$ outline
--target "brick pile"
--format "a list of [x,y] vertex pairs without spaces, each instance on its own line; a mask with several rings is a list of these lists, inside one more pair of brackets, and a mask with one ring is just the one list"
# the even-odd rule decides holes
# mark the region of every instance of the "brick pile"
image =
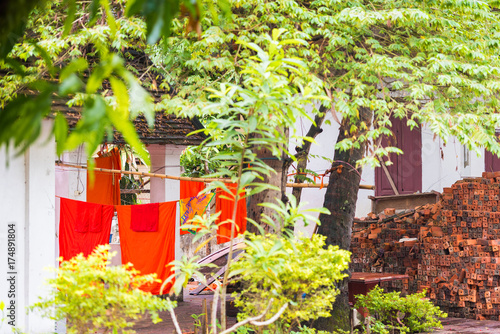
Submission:
[[390,290],[396,289],[404,294],[427,289],[429,298],[452,317],[500,320],[500,173],[484,173],[482,178],[471,178],[458,181],[450,188],[444,189],[440,203],[429,205],[398,213],[386,209],[384,213],[377,216],[372,214],[354,222],[351,248],[353,253],[351,271],[374,272],[388,272],[402,274],[408,274],[410,278],[406,281],[387,282],[384,287]]
[[420,249],[421,245],[418,239],[421,227],[426,226],[429,222],[437,217],[437,212],[440,207],[439,204],[422,206],[414,210],[407,210],[396,214],[394,209],[386,209],[383,214],[377,215],[371,214],[367,217],[354,221],[351,244],[352,258],[351,270],[359,272],[386,272],[410,275],[410,280],[384,282],[382,286],[390,290],[402,291],[403,294],[415,292],[418,288],[417,283],[413,278],[417,273],[417,269],[422,260],[422,255]]

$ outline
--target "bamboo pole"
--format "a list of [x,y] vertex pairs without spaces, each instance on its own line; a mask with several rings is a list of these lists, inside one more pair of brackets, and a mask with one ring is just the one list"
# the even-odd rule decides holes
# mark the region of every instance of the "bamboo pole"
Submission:
[[[328,186],[317,183],[287,183],[286,187],[297,188],[322,188]],[[376,186],[372,185],[359,185],[359,189],[374,190]]]
[[[138,172],[112,169],[100,168],[95,167],[93,170],[98,172],[113,173],[119,173],[123,174],[145,176],[150,177],[154,177],[166,179],[178,180],[200,182],[207,182],[220,181],[226,183],[232,183],[231,179],[211,178],[206,178],[184,177],[174,176],[163,174],[143,172]],[[70,164],[60,163],[62,162],[56,162],[57,166],[74,168],[81,169],[87,169],[87,166],[83,166]]]
[[[174,176],[163,174],[143,172],[139,172],[120,170],[101,168],[94,167],[94,171],[100,172],[111,173],[119,173],[123,174],[143,176],[152,177],[156,177],[166,179],[178,180],[200,182],[209,182],[218,181],[226,183],[232,183],[231,179],[213,178],[206,178],[184,177]],[[286,187],[293,188],[293,187],[300,188],[321,188],[325,186],[317,183],[287,183]],[[87,169],[87,166],[83,166],[63,163],[61,162],[56,162],[57,166],[73,168],[82,169]],[[376,187],[372,185],[360,185],[359,188],[362,189],[372,190]]]

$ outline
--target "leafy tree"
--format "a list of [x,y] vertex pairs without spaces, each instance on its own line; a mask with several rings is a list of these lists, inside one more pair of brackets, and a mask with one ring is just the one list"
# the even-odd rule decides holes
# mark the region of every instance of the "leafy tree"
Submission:
[[[281,29],[274,29],[271,36],[267,37],[268,47],[260,48],[257,44],[240,41],[243,50],[250,48],[256,55],[246,60],[240,72],[242,80],[239,84],[221,83],[215,88],[209,90],[211,102],[204,108],[204,113],[218,115],[206,124],[206,133],[224,133],[205,144],[209,147],[217,147],[221,150],[214,158],[221,166],[210,177],[222,177],[236,184],[236,189],[232,192],[227,185],[220,181],[211,182],[206,191],[217,190],[223,197],[234,199],[235,207],[242,196],[254,196],[273,186],[259,181],[273,172],[266,162],[256,154],[254,148],[268,150],[273,157],[280,157],[287,149],[288,133],[282,130],[293,126],[299,116],[308,117],[304,107],[318,99],[321,86],[319,80],[311,80],[307,66],[300,58],[286,56],[285,50],[288,46],[305,43],[301,40],[283,38],[285,31]],[[324,237],[317,236],[312,240],[295,238],[292,228],[295,223],[313,218],[292,197],[288,204],[263,203],[275,212],[275,217],[264,216],[266,223],[273,226],[275,234],[268,234],[258,225],[259,235],[247,235],[245,253],[241,262],[234,263],[232,247],[228,255],[228,260],[222,284],[215,290],[213,310],[217,310],[217,304],[220,296],[222,313],[225,309],[226,289],[229,278],[246,281],[249,285],[241,294],[239,303],[246,306],[246,313],[237,324],[227,329],[224,315],[221,321],[221,334],[233,333],[239,327],[249,324],[257,327],[270,326],[288,331],[296,319],[315,319],[321,315],[328,315],[332,301],[336,295],[335,282],[344,277],[341,271],[348,267],[348,252],[332,246],[322,250]],[[188,275],[198,270],[194,258],[175,263],[178,274],[174,288],[178,294],[182,283],[187,281]],[[209,218],[196,217],[193,224],[184,227],[198,229],[195,240],[215,230],[214,221],[218,219],[217,214]],[[216,311],[212,311],[212,331],[217,334]],[[236,209],[232,217],[219,224],[227,224],[236,221]],[[301,301],[297,301],[297,295],[307,293],[308,297]],[[231,224],[231,236],[236,234],[235,224]],[[288,135],[295,137],[293,128]],[[279,319],[277,327],[271,325]],[[230,248],[235,243],[231,237]],[[328,213],[324,209],[314,211]],[[303,265],[312,261],[317,264]],[[326,266],[323,261],[330,262]]]
[[300,238],[298,243],[294,239],[282,238],[276,235],[267,236],[253,235],[247,243],[251,245],[241,260],[235,263],[233,275],[242,275],[244,290],[236,296],[236,306],[240,307],[242,311],[238,316],[240,320],[257,315],[267,308],[269,299],[274,301],[271,307],[271,314],[277,313],[282,304],[290,304],[278,322],[271,327],[274,333],[286,332],[306,321],[314,320],[321,316],[329,316],[331,305],[339,292],[335,285],[340,280],[346,276],[342,271],[348,268],[350,253],[331,245],[324,249],[324,236],[315,235],[311,238]]
[[[296,1],[236,0],[232,2],[233,20],[222,26],[214,26],[209,18],[205,19],[201,39],[187,38],[181,32],[184,26],[180,20],[176,22],[173,36],[167,40],[168,52],[165,57],[154,58],[162,69],[169,73],[168,79],[177,91],[162,104],[187,115],[195,114],[199,106],[208,102],[203,90],[217,81],[240,81],[237,69],[254,52],[241,49],[235,42],[238,38],[262,45],[267,45],[266,32],[278,26],[287,30],[286,37],[306,40],[308,45],[298,44],[286,48],[287,55],[296,55],[307,58],[310,70],[323,80],[331,102],[324,102],[319,111],[335,113],[340,126],[338,141],[332,144],[333,167],[336,171],[338,165],[354,165],[360,173],[362,165],[380,166],[378,158],[392,152],[402,153],[398,148],[381,146],[382,135],[390,136],[391,117],[404,118],[410,127],[425,124],[445,141],[452,135],[470,149],[478,151],[481,146],[498,155],[500,147],[495,137],[495,128],[499,126],[498,106],[499,68],[499,36],[497,3],[478,1],[336,1],[324,0],[300,2]],[[349,172],[349,167],[331,175],[324,205],[333,214],[319,216],[322,223],[318,231],[327,237],[327,244],[336,244],[348,250],[360,178],[360,174]],[[329,329],[335,326],[348,328],[347,288],[344,284],[342,296],[338,298],[335,316],[320,322],[320,327]],[[320,113],[310,132],[315,135],[323,119]],[[307,143],[296,155],[307,157]]]
[[[118,13],[117,18],[102,11],[96,14],[97,25],[88,26],[89,15],[84,3],[75,4],[73,15],[74,20],[69,28],[74,33],[68,34],[64,2],[48,2],[45,7],[34,11],[27,24],[25,35],[21,42],[15,45],[7,58],[0,63],[3,74],[0,78],[2,89],[0,93],[0,130],[0,145],[14,144],[15,149],[21,152],[37,139],[42,119],[51,116],[55,116],[54,129],[58,154],[86,143],[87,154],[91,156],[97,146],[103,142],[106,136],[111,136],[113,128],[117,129],[145,161],[149,161],[148,154],[139,140],[131,120],[141,113],[145,115],[151,125],[154,120],[154,108],[152,98],[139,82],[135,74],[144,67],[139,58],[144,54],[140,50],[146,47],[144,21],[135,17],[129,19],[123,16],[123,2],[117,1],[112,8],[113,12]],[[56,111],[65,111],[69,107],[82,111],[82,116],[72,132],[68,135],[68,125],[65,117]],[[127,63],[122,59],[126,56],[130,59]]]
[[[145,115],[151,127],[154,116],[151,96],[144,91],[139,82],[150,71],[137,68],[137,61],[147,68],[143,50],[147,43],[153,44],[170,33],[173,18],[181,13],[189,22],[188,30],[200,31],[199,21],[207,8],[213,11],[217,8],[228,15],[229,8],[226,0],[221,0],[206,7],[197,1],[173,0],[158,1],[154,0],[93,0],[89,2],[74,0],[28,0],[16,1],[6,0],[0,6],[0,18],[3,23],[0,29],[0,63],[2,91],[0,95],[0,145],[9,148],[12,143],[16,151],[22,152],[39,137],[42,120],[51,115],[54,104],[76,106],[82,108],[82,117],[72,134],[68,137],[68,126],[64,117],[57,115],[53,129],[57,142],[57,153],[72,149],[81,144],[85,144],[89,156],[104,139],[105,134],[110,137],[114,127],[145,161],[149,162],[149,156],[140,142],[131,122],[140,112]],[[136,64],[130,64],[132,58]]]

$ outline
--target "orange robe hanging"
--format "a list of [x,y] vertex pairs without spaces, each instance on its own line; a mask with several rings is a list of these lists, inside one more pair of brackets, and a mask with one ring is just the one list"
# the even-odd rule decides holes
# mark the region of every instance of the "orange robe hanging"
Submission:
[[[94,179],[91,183],[89,172],[87,174],[87,202],[111,205],[120,205],[120,182],[121,174],[117,173],[100,172],[94,169]],[[98,153],[99,157],[95,159],[95,168],[102,168],[120,170],[121,168],[121,162],[119,150],[115,146],[109,153],[104,156]]]
[[113,206],[103,205],[78,201],[64,198],[61,198],[60,203],[59,245],[60,256],[64,260],[68,260],[80,253],[87,257],[98,245],[104,245],[109,243],[111,224],[114,211]]
[[180,235],[192,233],[196,233],[199,229],[195,229],[183,230],[182,227],[187,224],[191,225],[190,219],[191,220],[197,215],[202,216],[206,211],[206,210],[213,198],[213,193],[209,193],[193,197],[181,199],[179,200],[180,216],[180,228],[181,226]]
[[[234,200],[230,199],[222,198],[223,196],[230,197],[224,190],[219,190],[216,195],[216,212],[222,212],[217,223],[219,224],[217,235],[217,243],[219,244],[229,242],[231,238],[231,230],[232,226],[231,222],[226,220],[232,220],[234,209]],[[234,238],[246,231],[246,218],[247,216],[246,199],[242,197],[238,202],[236,209],[236,217],[235,221]],[[236,193],[236,184],[226,184],[232,192],[234,196]],[[243,191],[239,196],[244,196],[245,192]]]
[[184,199],[198,196],[199,192],[200,192],[205,189],[205,183],[203,182],[187,181],[181,180],[180,183],[180,199]]
[[[117,206],[121,251],[122,263],[125,264],[129,262],[133,264],[134,268],[138,270],[143,274],[147,274],[156,273],[158,278],[163,282],[172,274],[171,267],[166,265],[175,260],[175,228],[176,202],[167,202],[165,203],[159,203],[159,217],[158,230],[155,232],[136,232],[131,229],[132,211],[132,206]],[[155,283],[153,284],[141,287],[141,289],[156,295],[160,294],[160,290],[162,283]],[[164,295],[169,292],[171,285],[170,283],[163,291]]]
[[[202,215],[210,202],[212,198],[209,193],[201,196],[202,197],[198,197],[198,195],[201,191],[205,189],[205,182],[186,181],[182,180],[180,182],[180,200],[179,204],[180,210],[180,215],[181,221],[180,226],[187,224],[190,219],[194,218],[195,215]],[[180,235],[190,234],[190,230],[184,230],[180,229]]]

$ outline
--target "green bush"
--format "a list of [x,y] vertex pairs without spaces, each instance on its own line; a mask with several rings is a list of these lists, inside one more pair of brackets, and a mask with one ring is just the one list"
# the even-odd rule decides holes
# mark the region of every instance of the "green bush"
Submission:
[[236,296],[235,303],[242,311],[239,315],[240,320],[261,314],[272,300],[270,310],[264,320],[277,313],[282,306],[289,303],[279,321],[267,327],[277,333],[282,329],[297,326],[302,322],[328,316],[338,291],[335,286],[336,282],[343,279],[346,275],[342,273],[348,266],[350,253],[335,246],[324,248],[325,242],[325,236],[315,235],[311,238],[281,238],[275,235],[257,236],[252,234],[247,242],[246,252],[242,259],[233,264],[233,274],[238,274],[243,281],[244,290]]
[[435,328],[442,328],[442,325],[438,318],[446,318],[447,314],[442,312],[438,307],[432,304],[429,300],[425,299],[426,291],[409,295],[405,297],[401,297],[399,292],[384,293],[382,288],[377,286],[366,295],[357,295],[356,308],[366,308],[370,315],[370,319],[367,324],[370,328],[371,332],[383,334],[396,333],[414,333],[431,331]]
[[154,323],[162,321],[158,316],[158,312],[176,307],[174,303],[169,300],[163,300],[139,289],[140,286],[156,281],[155,275],[142,275],[130,265],[108,267],[110,260],[114,254],[109,252],[109,246],[99,246],[93,253],[86,258],[81,254],[68,261],[63,261],[58,269],[54,269],[57,274],[56,278],[49,279],[48,283],[52,288],[50,295],[30,308],[41,310],[44,315],[54,320],[67,319],[68,323],[68,333],[92,333],[99,330],[115,333],[135,333],[129,327],[147,311],[150,315]]

